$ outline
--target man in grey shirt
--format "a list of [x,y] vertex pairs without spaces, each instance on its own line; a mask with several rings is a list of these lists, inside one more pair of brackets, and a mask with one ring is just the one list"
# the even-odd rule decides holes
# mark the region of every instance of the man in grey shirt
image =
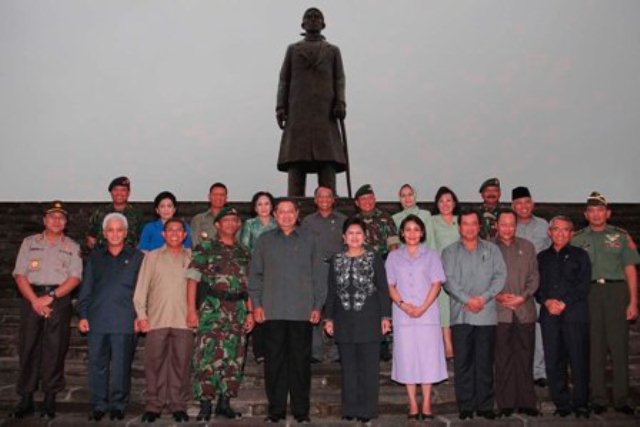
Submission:
[[[517,220],[516,236],[522,238],[529,240],[534,245],[536,254],[550,247],[551,243],[548,233],[549,225],[545,219],[533,215],[534,204],[529,189],[523,186],[512,189],[512,208],[516,214]],[[547,387],[547,381],[544,354],[540,324],[536,321],[535,332],[535,343],[533,369],[533,373],[534,383],[540,387]],[[540,310],[540,305],[535,301],[536,312],[539,316]]]
[[276,205],[274,213],[278,228],[263,233],[258,239],[252,255],[249,283],[249,292],[253,303],[255,321],[264,324],[265,335],[268,337],[265,348],[265,387],[269,404],[266,422],[276,422],[286,419],[287,397],[290,396],[292,412],[297,422],[308,422],[310,402],[312,325],[318,324],[322,307],[326,298],[326,284],[319,279],[319,264],[314,241],[309,234],[300,232],[297,228],[299,212],[295,203],[289,199],[281,199]]
[[[342,226],[347,217],[334,209],[335,197],[332,189],[320,186],[314,191],[314,201],[317,208],[316,212],[306,216],[302,222],[301,229],[312,236],[316,245],[317,253],[320,258],[320,270],[322,283],[327,283],[328,268],[331,257],[337,253],[343,251],[344,243],[342,235]],[[312,352],[312,362],[317,363],[323,360],[324,335],[320,324],[313,327]],[[332,343],[328,361],[334,362],[339,360],[338,350],[336,345]]]
[[494,408],[494,353],[497,318],[495,297],[503,289],[506,278],[506,267],[499,248],[494,244],[479,238],[481,217],[477,211],[466,210],[460,216],[459,226],[461,239],[445,248],[442,254],[442,259],[446,276],[445,288],[451,297],[451,320],[454,352],[455,392],[459,410],[460,419],[474,418],[474,410],[477,415],[489,419],[495,418]]

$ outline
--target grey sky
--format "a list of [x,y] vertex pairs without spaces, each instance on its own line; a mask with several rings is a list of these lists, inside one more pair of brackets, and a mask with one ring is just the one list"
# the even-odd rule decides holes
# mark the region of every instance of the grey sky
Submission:
[[[501,177],[506,200],[513,185],[528,185],[539,201],[582,201],[593,188],[601,191],[614,202],[639,202],[640,194],[636,170],[640,161],[640,2],[635,0],[439,1],[227,1],[83,1],[4,0],[0,4],[0,200],[106,200],[106,187],[112,177],[126,173],[133,181],[133,200],[151,200],[160,190],[173,190],[180,200],[203,200],[212,181],[227,182],[232,200],[248,200],[256,190],[265,189],[281,195],[286,189],[286,175],[275,170],[280,136],[274,117],[277,76],[287,45],[299,39],[301,16],[307,6],[319,6],[325,14],[327,39],[341,48],[347,75],[347,122],[354,189],[367,181],[374,186],[379,199],[394,200],[400,184],[410,181],[418,190],[420,200],[431,199],[439,185],[450,185],[463,200],[476,200],[480,181],[494,175]],[[344,176],[338,175],[339,193],[345,194]],[[308,189],[315,185],[315,177],[309,177]]]

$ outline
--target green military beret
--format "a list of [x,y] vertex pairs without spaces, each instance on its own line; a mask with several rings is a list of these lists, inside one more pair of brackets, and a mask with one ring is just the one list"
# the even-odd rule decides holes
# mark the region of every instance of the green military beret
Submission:
[[360,197],[361,196],[368,194],[373,194],[374,192],[372,186],[369,184],[364,184],[356,191],[355,196],[356,199]]
[[214,222],[216,222],[220,221],[223,217],[231,215],[238,217],[239,217],[239,215],[236,209],[231,207],[223,207],[214,218]]
[[596,191],[593,191],[589,196],[587,199],[587,206],[607,206],[607,201],[604,196],[600,193]]
[[58,200],[54,200],[47,208],[44,213],[46,215],[52,213],[59,212],[65,215],[66,216],[68,216],[68,213],[64,207],[63,203],[62,202]]
[[480,187],[479,192],[480,193],[482,193],[486,187],[491,186],[495,186],[499,188],[500,188],[500,182],[498,178],[494,177],[495,178],[490,178],[484,181]]

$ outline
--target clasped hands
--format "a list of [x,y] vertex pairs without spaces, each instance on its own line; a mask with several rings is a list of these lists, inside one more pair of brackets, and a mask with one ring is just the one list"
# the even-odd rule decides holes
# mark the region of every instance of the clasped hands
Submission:
[[35,298],[31,303],[32,308],[37,315],[45,318],[49,318],[53,310],[50,306],[53,301],[53,298],[47,295],[46,295]]
[[504,307],[510,310],[514,311],[518,309],[526,300],[524,296],[513,294],[514,293],[500,292],[496,297],[496,301]]
[[464,309],[473,313],[478,313],[484,309],[486,302],[484,298],[480,296],[470,296],[468,302],[464,305]]

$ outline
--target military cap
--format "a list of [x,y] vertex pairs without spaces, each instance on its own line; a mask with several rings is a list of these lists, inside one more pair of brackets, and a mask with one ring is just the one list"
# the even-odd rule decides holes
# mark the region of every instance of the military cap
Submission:
[[531,198],[531,194],[528,188],[523,186],[519,186],[512,189],[512,201],[513,201],[520,198],[524,198],[526,197]]
[[310,12],[314,11],[318,13],[322,18],[324,21],[324,17],[323,13],[317,8],[315,7],[311,7],[306,10],[305,11],[303,15],[303,20]]
[[239,217],[239,215],[236,209],[231,207],[223,207],[214,218],[214,222],[216,222],[220,221],[223,217],[227,216],[232,215]]
[[364,184],[356,191],[355,196],[356,199],[364,195],[369,194],[373,194],[374,192],[372,186],[369,184]]
[[128,188],[126,189],[130,189],[130,181],[126,176],[123,176],[113,179],[109,185],[108,190],[110,192],[112,191],[113,187],[118,186],[124,186]]
[[587,199],[587,206],[607,206],[607,201],[604,196],[600,193],[596,191],[591,192],[591,193]]
[[65,215],[65,216],[69,216],[68,215],[67,209],[66,211],[62,202],[58,200],[54,200],[47,208],[44,213],[46,215],[52,213],[59,212]]
[[498,178],[494,177],[495,178],[490,178],[484,181],[480,187],[479,192],[480,193],[482,193],[486,187],[491,186],[495,186],[499,188],[500,188],[500,182]]

